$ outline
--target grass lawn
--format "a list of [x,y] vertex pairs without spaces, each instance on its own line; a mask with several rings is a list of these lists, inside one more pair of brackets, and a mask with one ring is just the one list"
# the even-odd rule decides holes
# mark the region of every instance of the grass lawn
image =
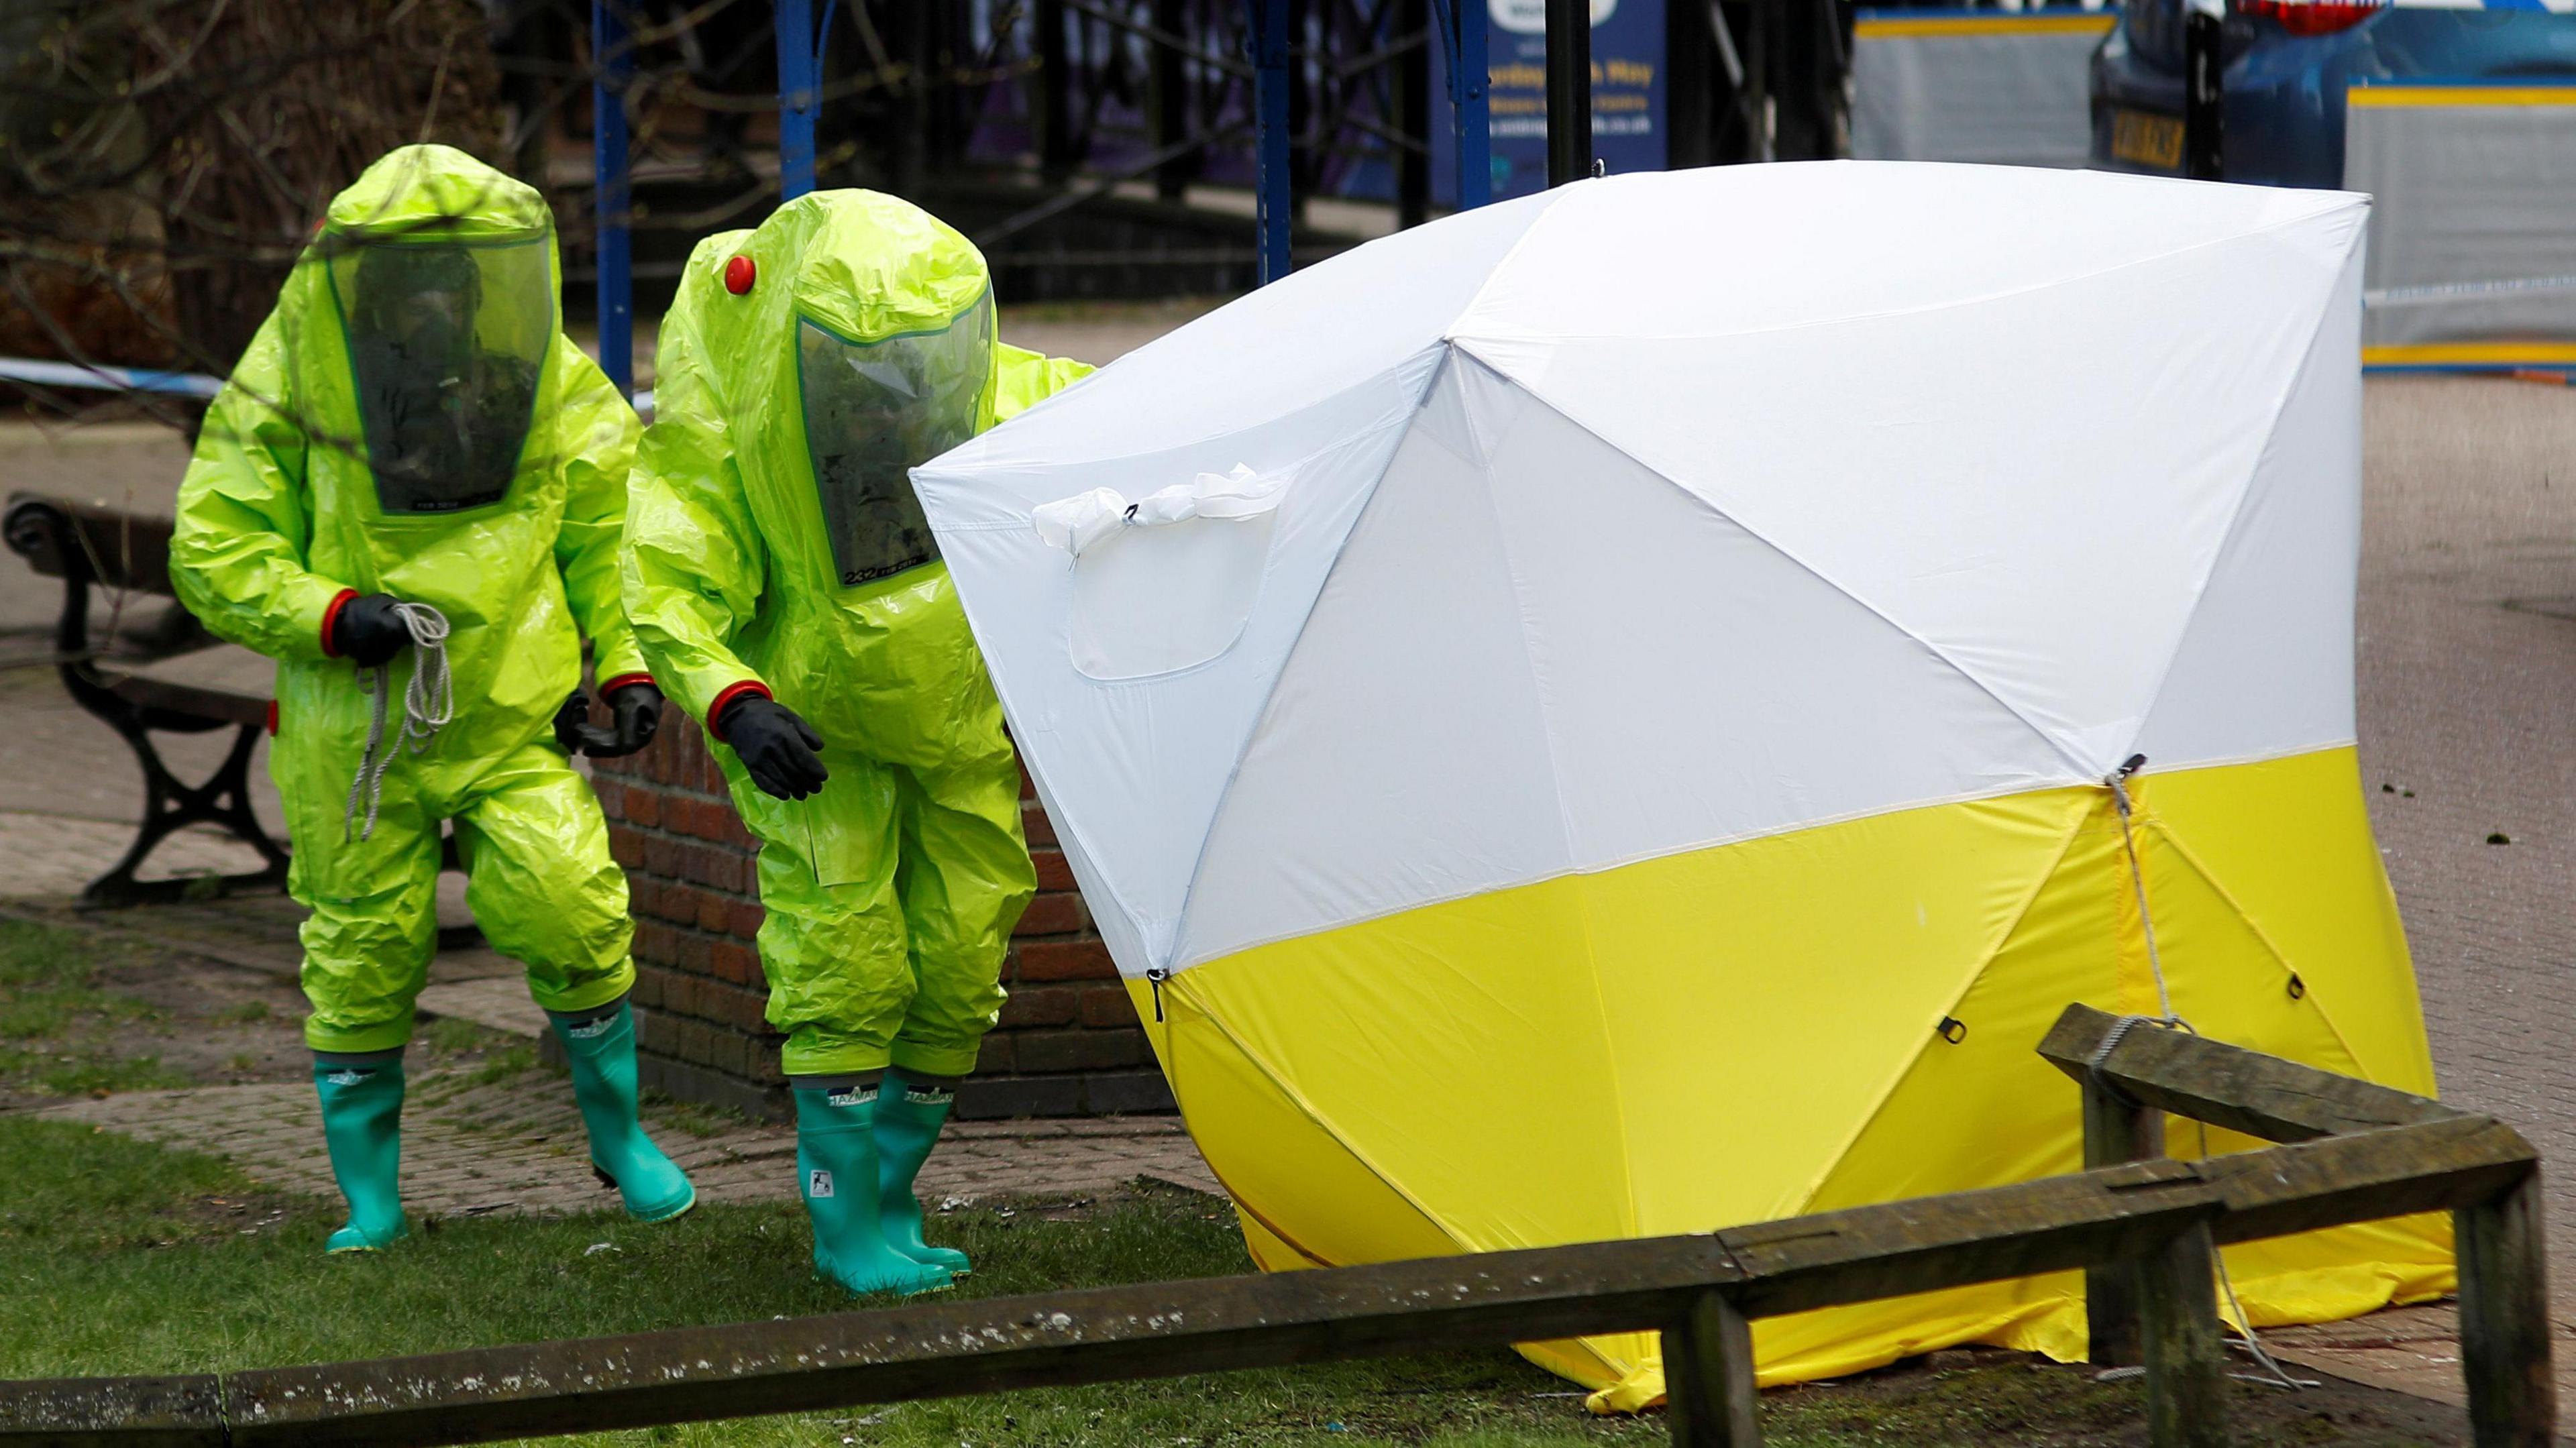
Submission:
[[[0,1377],[196,1371],[382,1355],[838,1310],[848,1304],[809,1273],[801,1207],[711,1207],[659,1228],[611,1217],[446,1220],[383,1255],[325,1259],[317,1247],[336,1217],[320,1202],[265,1193],[220,1162],[69,1124],[7,1115],[0,1126]],[[1437,1444],[1457,1448],[1665,1441],[1661,1418],[1590,1418],[1569,1386],[1500,1351],[907,1404],[887,1408],[594,1435],[581,1443],[971,1445]],[[2136,1384],[2096,1385],[2085,1372],[2009,1359],[1938,1369],[1924,1367],[1766,1397],[1768,1439],[1781,1448],[1954,1444],[2142,1444]],[[1239,1237],[1220,1204],[1179,1191],[1138,1196],[1079,1213],[993,1207],[937,1217],[938,1236],[973,1253],[982,1267],[963,1291],[979,1296],[1247,1270]],[[2297,1396],[2247,1392],[2244,1407],[2269,1428],[2242,1441],[2276,1443],[2447,1444],[2461,1441],[2439,1414],[2381,1394],[2356,1408],[2354,1389]]]
[[[347,1359],[839,1311],[852,1304],[813,1277],[801,1205],[706,1206],[675,1223],[646,1227],[617,1216],[448,1218],[381,1255],[325,1259],[319,1245],[338,1220],[336,1204],[265,1189],[220,1161],[33,1114],[67,1097],[174,1086],[304,1079],[292,984],[57,929],[0,919],[0,1378],[205,1371]],[[1489,1448],[1668,1441],[1663,1418],[1595,1419],[1578,1392],[1502,1350],[925,1403],[562,1439],[594,1444],[886,1445],[890,1448],[1015,1448],[1019,1445],[1433,1445]],[[2049,1448],[2144,1445],[2140,1387],[2007,1354],[1953,1354],[1862,1378],[1765,1395],[1766,1438],[1777,1448],[2018,1444]],[[975,1297],[1250,1271],[1230,1210],[1213,1199],[1166,1189],[1089,1204],[996,1204],[934,1217],[933,1236],[975,1254],[980,1270],[958,1290]],[[2459,1412],[2338,1383],[2313,1393],[2241,1392],[2238,1442],[2455,1445],[2467,1442]],[[458,1022],[438,1022],[414,1049],[487,1087],[561,1091],[525,1048]]]
[[12,921],[0,922],[0,1080],[36,1095],[71,1096],[117,1089],[144,1089],[187,1084],[186,1078],[163,1067],[157,1055],[119,1055],[106,1044],[116,1033],[154,1024],[158,1013],[146,1002],[100,987],[101,951],[77,934]]

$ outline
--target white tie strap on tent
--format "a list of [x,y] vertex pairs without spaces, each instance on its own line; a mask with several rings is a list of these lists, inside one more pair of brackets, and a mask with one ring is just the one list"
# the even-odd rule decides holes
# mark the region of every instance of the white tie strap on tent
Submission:
[[1106,486],[1036,508],[1032,521],[1039,536],[1075,560],[1070,649],[1078,669],[1096,681],[1171,673],[1215,658],[1235,640],[1258,593],[1273,515],[1285,500],[1288,475],[1262,476],[1240,464],[1224,474],[1209,472],[1131,502]]
[[[2426,1092],[2430,1054],[2353,762],[2352,609],[2359,531],[2360,197],[2085,172],[1850,161],[1593,179],[1394,234],[1274,283],[1141,349],[912,475],[1039,792],[1201,1148],[1239,1206],[1255,1259],[1274,1268],[1711,1228],[2075,1169],[2081,1145],[2072,1097],[2031,1047],[2067,1000],[2153,1015],[2168,976],[2175,1010],[2212,1037]],[[1832,1375],[1964,1339],[2081,1354],[2081,1280],[2056,1277],[1765,1322],[1756,1337],[1766,1380]],[[2315,1321],[2447,1288],[2447,1239],[2409,1228],[2229,1248],[2232,1281],[2257,1318]],[[1653,1336],[1525,1348],[1625,1409],[1661,1392]],[[2105,780],[2141,753],[2130,833]]]

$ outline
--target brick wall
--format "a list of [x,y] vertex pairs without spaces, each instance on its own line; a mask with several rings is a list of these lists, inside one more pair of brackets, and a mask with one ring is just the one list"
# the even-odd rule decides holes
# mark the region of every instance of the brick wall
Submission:
[[[672,710],[652,747],[628,759],[596,761],[594,782],[609,822],[613,852],[628,874],[636,919],[636,1008],[644,1083],[674,1096],[783,1117],[791,1111],[778,1065],[780,1037],[768,1031],[756,936],[762,918],[753,861],[757,846],[731,805],[722,776],[693,721]],[[1002,977],[1010,997],[955,1110],[966,1117],[1063,1116],[1169,1111],[1173,1104],[1107,949],[1093,930],[1050,823],[1023,785],[1024,816],[1040,890],[1018,929]]]

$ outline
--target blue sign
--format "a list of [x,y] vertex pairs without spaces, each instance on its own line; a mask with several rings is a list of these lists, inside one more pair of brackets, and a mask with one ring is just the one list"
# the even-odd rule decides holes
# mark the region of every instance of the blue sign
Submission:
[[[1668,162],[1665,59],[1666,0],[1592,0],[1591,59],[1594,152],[1613,174],[1666,169]],[[1490,17],[1488,62],[1494,200],[1542,191],[1547,184],[1545,0],[1486,0]],[[1435,46],[1431,129],[1434,197],[1443,204],[1454,204],[1454,135],[1446,101],[1445,68]]]

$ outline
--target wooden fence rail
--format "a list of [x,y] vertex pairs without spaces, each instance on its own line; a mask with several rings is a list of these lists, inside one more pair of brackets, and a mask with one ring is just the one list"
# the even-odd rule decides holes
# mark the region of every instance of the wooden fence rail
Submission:
[[[2096,1304],[2095,1340],[2146,1362],[2155,1443],[2202,1446],[2226,1441],[2212,1259],[2214,1245],[2431,1210],[2455,1210],[2461,1222],[2464,1350],[2479,1448],[2543,1448],[2554,1430],[2533,1148],[2500,1122],[2268,1057],[2071,1006],[2040,1049],[2084,1083],[2089,1153],[2111,1157],[2076,1175],[1679,1237],[1598,1243],[1275,1275],[1149,1284],[356,1362],[200,1375],[0,1383],[0,1445],[434,1445],[1314,1362],[1629,1331],[1663,1331],[1674,1441],[1697,1448],[1758,1448],[1750,1319],[2082,1267],[2121,1290]],[[2201,1161],[2161,1160],[2151,1113],[2180,1112],[2289,1144]]]

